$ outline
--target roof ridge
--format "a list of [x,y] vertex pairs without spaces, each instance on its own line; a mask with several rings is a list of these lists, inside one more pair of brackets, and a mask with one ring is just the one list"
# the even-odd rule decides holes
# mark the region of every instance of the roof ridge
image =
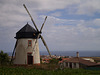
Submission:
[[36,33],[37,32],[32,26],[27,23],[25,26],[20,29],[17,33],[26,32],[32,32]]

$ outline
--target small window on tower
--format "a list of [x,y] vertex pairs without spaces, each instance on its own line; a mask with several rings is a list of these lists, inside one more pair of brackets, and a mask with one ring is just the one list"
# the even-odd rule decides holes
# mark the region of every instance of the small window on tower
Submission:
[[32,46],[32,40],[28,40],[28,46]]

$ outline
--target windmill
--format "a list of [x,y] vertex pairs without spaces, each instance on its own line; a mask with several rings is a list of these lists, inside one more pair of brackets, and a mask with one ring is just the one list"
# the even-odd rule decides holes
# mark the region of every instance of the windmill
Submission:
[[16,33],[16,37],[15,38],[17,39],[16,42],[12,55],[12,57],[11,62],[13,60],[13,56],[15,52],[15,57],[14,64],[40,64],[40,56],[39,52],[38,39],[42,38],[41,39],[48,52],[51,58],[51,54],[47,45],[42,35],[41,35],[43,27],[46,21],[47,17],[48,16],[46,16],[44,21],[39,31],[39,29],[38,29],[33,19],[26,6],[25,5],[24,3],[23,5],[31,19],[32,22],[35,28],[35,29],[28,24],[28,23],[21,29]]

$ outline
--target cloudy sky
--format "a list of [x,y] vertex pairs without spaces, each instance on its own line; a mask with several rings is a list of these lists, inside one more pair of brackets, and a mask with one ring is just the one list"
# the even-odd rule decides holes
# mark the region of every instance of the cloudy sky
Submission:
[[[23,6],[23,4],[25,4],[30,12],[33,18],[39,29],[40,29],[41,26],[44,20],[45,16],[49,16],[48,17],[44,26],[42,34],[47,44],[50,49],[50,51],[56,50],[61,51],[79,51],[88,50],[95,51],[95,50],[99,51],[100,49],[100,0],[0,0],[0,50],[2,50],[6,52],[10,52],[13,50],[15,43],[16,39],[14,38],[16,34],[16,32],[24,26],[27,22],[31,25],[33,26],[32,22],[25,9]],[[39,42],[40,50],[46,50],[41,41],[40,39]]]

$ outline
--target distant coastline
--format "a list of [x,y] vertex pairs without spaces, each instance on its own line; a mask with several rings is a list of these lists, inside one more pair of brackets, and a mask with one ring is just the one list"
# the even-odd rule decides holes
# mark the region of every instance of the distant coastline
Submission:
[[[78,51],[79,52],[79,56],[82,57],[100,57],[100,51]],[[74,56],[72,57],[76,56],[76,53],[77,51],[51,51],[51,54],[54,55],[67,56]],[[40,54],[43,55],[47,55],[49,54],[45,51],[41,51]]]
[[[79,52],[79,56],[82,57],[100,57],[100,51],[78,51]],[[72,57],[76,56],[76,53],[77,51],[50,51],[52,55],[63,56],[74,56]],[[40,51],[40,55],[48,55],[48,52],[46,51]],[[12,54],[12,52],[7,52],[10,57]]]

